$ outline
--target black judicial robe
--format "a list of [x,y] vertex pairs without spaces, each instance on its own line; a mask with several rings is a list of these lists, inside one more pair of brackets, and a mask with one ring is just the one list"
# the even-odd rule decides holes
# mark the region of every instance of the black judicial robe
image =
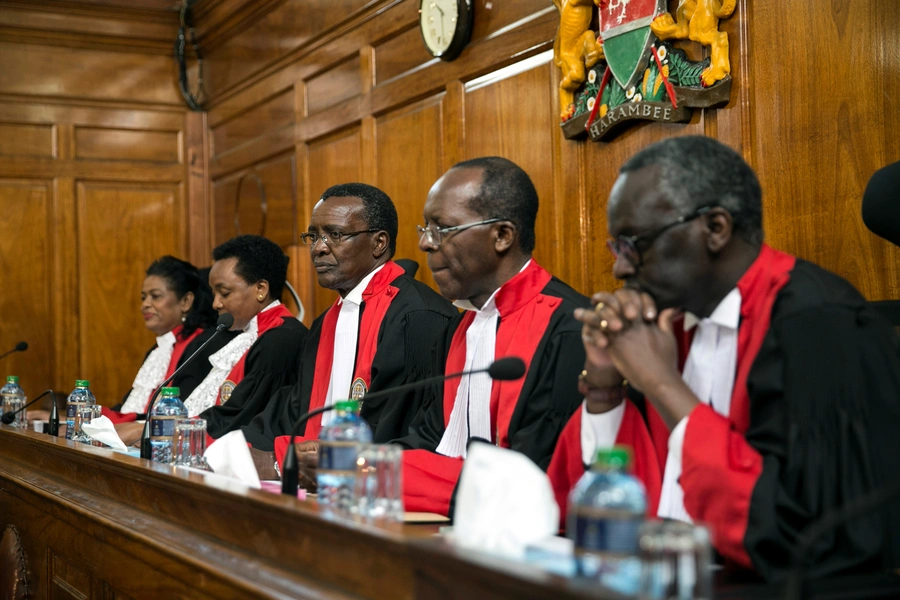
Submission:
[[[226,380],[234,384],[229,396],[223,403],[206,409],[199,416],[207,420],[207,434],[213,438],[218,438],[249,423],[252,418],[264,410],[277,390],[282,387],[296,382],[302,348],[308,334],[308,328],[279,306],[272,310],[272,317],[266,312],[258,314],[258,319],[278,317],[278,323],[262,332],[257,339],[244,356],[242,376],[237,381]],[[278,316],[281,308],[287,316]],[[239,371],[240,362],[232,372]],[[224,400],[220,391],[220,401]]]
[[[450,320],[459,313],[449,301],[424,284],[404,274],[399,274],[388,282],[397,291],[378,326],[377,346],[371,362],[371,379],[368,383],[368,392],[383,390],[429,377],[433,347]],[[316,365],[326,311],[313,322],[300,362],[300,374],[297,384],[278,390],[264,411],[243,429],[246,438],[253,447],[267,451],[273,451],[275,438],[289,435],[292,424],[309,409],[316,369],[330,370],[330,365]],[[367,401],[363,398],[360,415],[371,425],[375,443],[385,443],[405,433],[416,410],[420,394],[412,393]],[[364,321],[366,303],[365,298],[360,308],[360,322]],[[298,431],[302,436],[307,430],[305,426]],[[364,337],[360,330],[359,344]]]
[[[212,368],[208,358],[229,343],[240,332],[223,331],[204,348],[200,352],[186,367],[176,374],[170,385],[180,389],[180,398],[186,399],[205,378]],[[186,345],[180,355],[175,370],[179,369],[202,345],[212,337],[215,332],[215,326],[203,330]],[[122,422],[132,418],[127,414],[128,419],[123,419],[121,415],[117,417],[104,411],[105,416],[109,417],[115,422]],[[122,401],[110,410],[114,411],[120,411],[131,390],[129,390],[123,397]],[[144,362],[148,358],[150,353],[157,347],[155,345],[145,353]],[[140,414],[134,416],[142,418]]]
[[[589,300],[533,262],[528,267],[501,287],[496,298],[499,313],[495,358],[518,356],[526,362],[526,376],[517,382],[494,382],[492,386],[492,429],[495,433],[492,443],[524,453],[544,470],[548,468],[557,440],[570,417],[579,407],[582,400],[577,384],[578,376],[584,366],[585,352],[581,337],[581,323],[574,318],[574,309],[591,306]],[[462,467],[462,459],[443,456],[435,453],[449,421],[459,380],[455,379],[425,397],[424,404],[410,426],[409,433],[394,441],[404,447],[404,499],[407,510],[448,514],[452,495]],[[473,318],[471,313],[463,313],[454,319],[436,347],[434,372],[438,374],[462,371],[465,358],[465,331]]]
[[[893,483],[900,472],[900,337],[848,282],[821,268],[764,246],[760,256],[738,284],[743,296],[739,334],[739,357],[730,417],[721,416],[705,404],[695,408],[688,420],[683,447],[681,484],[688,514],[711,527],[716,548],[730,561],[753,569],[770,581],[786,576],[800,532],[829,512]],[[839,527],[816,542],[807,558],[810,576],[822,576],[900,566],[900,506],[896,502],[887,509]],[[750,347],[757,336],[758,352],[741,357],[745,325]]]

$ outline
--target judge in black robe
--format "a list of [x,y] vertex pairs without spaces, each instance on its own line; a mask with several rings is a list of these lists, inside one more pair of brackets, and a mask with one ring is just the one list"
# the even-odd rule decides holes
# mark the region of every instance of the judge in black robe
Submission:
[[[626,281],[625,289],[594,295],[597,310],[580,312],[587,346],[607,352],[616,369],[647,396],[651,434],[668,437],[668,461],[678,460],[682,472],[676,484],[683,491],[683,506],[690,519],[710,525],[715,546],[729,564],[754,569],[768,580],[782,579],[798,557],[812,575],[820,576],[894,568],[900,565],[900,506],[893,505],[837,527],[813,544],[805,557],[793,556],[804,531],[825,516],[890,485],[900,466],[900,339],[849,283],[827,271],[762,244],[760,191],[754,174],[738,154],[708,138],[688,137],[657,143],[626,162],[609,201],[609,232],[615,237],[615,275]],[[708,318],[735,290],[739,292],[740,308],[733,389],[728,414],[722,414],[684,382],[675,366],[676,349],[694,348],[693,332],[683,333],[676,308]],[[719,366],[711,356],[712,370]]]
[[[424,284],[401,273],[389,283],[398,290],[377,329],[377,349],[371,359],[371,381],[368,386],[368,392],[386,390],[427,377],[430,373],[432,350],[435,342],[457,311],[443,298]],[[275,438],[289,435],[293,424],[299,417],[309,411],[315,370],[329,367],[317,364],[316,358],[322,336],[322,328],[326,313],[322,313],[313,323],[300,359],[300,376],[295,385],[278,390],[265,410],[243,429],[246,438],[253,447],[265,451],[273,451]],[[417,393],[409,393],[384,397],[368,402],[363,398],[360,414],[372,428],[374,443],[385,443],[405,433],[417,408]],[[360,310],[360,323],[364,320],[366,305],[364,300]],[[302,426],[298,434],[308,438],[307,426]]]

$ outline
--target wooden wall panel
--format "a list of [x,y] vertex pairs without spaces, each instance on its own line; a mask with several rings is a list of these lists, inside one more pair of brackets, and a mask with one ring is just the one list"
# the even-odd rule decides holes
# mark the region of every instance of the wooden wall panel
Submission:
[[357,54],[309,80],[306,86],[306,94],[307,114],[312,115],[343,101],[358,95],[362,92],[361,57]]
[[0,271],[3,275],[3,292],[0,296],[0,352],[6,352],[22,339],[30,344],[26,353],[16,353],[5,358],[0,366],[0,376],[5,384],[6,375],[18,375],[22,386],[28,396],[33,398],[47,387],[52,377],[53,358],[51,308],[50,298],[55,284],[51,278],[53,237],[50,228],[52,209],[52,193],[49,181],[0,179],[0,212],[3,216],[3,233],[0,237]]
[[171,55],[159,56],[83,49],[73,53],[70,49],[47,46],[29,46],[0,42],[0,52],[4,68],[0,70],[0,94],[91,99],[97,101],[130,101],[142,104],[162,104],[184,106],[177,87],[176,70]]
[[578,236],[566,235],[571,215],[579,212],[579,198],[555,198],[554,191],[553,137],[560,134],[552,119],[551,71],[550,56],[546,55],[508,67],[502,72],[474,81],[466,87],[465,110],[466,157],[470,158],[495,155],[510,159],[524,169],[532,179],[541,202],[536,227],[535,260],[544,265],[553,265],[555,274],[578,289],[584,287],[581,278],[582,262],[566,261],[566,256],[577,255],[581,242]]
[[[900,2],[830,2],[814,5],[798,0],[755,4],[749,42],[752,48],[778,48],[779,62],[787,67],[779,70],[766,61],[755,60],[750,71],[754,128],[753,157],[764,192],[764,221],[769,242],[832,270],[856,284],[865,295],[874,298],[900,297],[900,249],[875,240],[860,219],[860,202],[869,176],[884,164],[900,159],[896,127],[900,120],[900,106],[898,102],[900,62],[897,49],[900,39],[897,27],[884,25],[900,23]],[[809,64],[808,70],[792,68]],[[793,14],[791,19],[781,18],[782,14]]]
[[364,8],[384,3],[384,0],[328,0],[324,2],[311,2],[307,0],[287,0],[280,3],[270,12],[233,37],[210,49],[207,55],[207,89],[212,98],[220,95],[298,47],[309,44],[318,37],[328,33],[338,24],[353,17]]
[[28,156],[54,158],[56,154],[55,132],[53,126],[48,124],[6,123],[0,123],[0,155],[11,156]]
[[183,146],[180,131],[150,131],[88,127],[76,127],[74,131],[75,158],[82,160],[104,160],[136,162],[149,162],[173,164],[182,162]]
[[[386,114],[377,120],[375,155],[377,166],[377,186],[391,197],[397,209],[399,224],[396,258],[407,258],[419,262],[419,268],[416,278],[436,287],[427,265],[426,254],[419,250],[416,226],[423,224],[422,212],[429,189],[443,172],[441,134],[443,94]],[[409,148],[418,148],[422,150],[411,154]]]
[[[308,192],[310,199],[317,199],[328,187],[340,183],[356,182],[362,180],[361,151],[361,129],[357,127],[311,143],[308,148],[307,170]],[[317,316],[331,305],[337,297],[337,293],[321,288],[316,284],[314,295],[314,306],[306,308]],[[301,231],[306,231],[312,213],[298,215]]]
[[394,36],[375,46],[375,84],[381,84],[435,59],[426,49],[422,41],[421,33],[418,26],[412,26],[398,35]]
[[212,155],[216,156],[229,151],[259,136],[261,132],[277,129],[294,122],[294,92],[292,88],[277,92],[273,97],[268,98],[237,115],[217,124],[211,130]]
[[153,335],[144,328],[140,315],[140,293],[144,271],[152,259],[167,254],[180,255],[183,251],[181,190],[176,186],[145,184],[141,185],[106,182],[80,181],[76,189],[78,244],[78,270],[80,366],[80,378],[90,379],[98,402],[108,405],[117,404],[128,390],[146,352],[153,345]]

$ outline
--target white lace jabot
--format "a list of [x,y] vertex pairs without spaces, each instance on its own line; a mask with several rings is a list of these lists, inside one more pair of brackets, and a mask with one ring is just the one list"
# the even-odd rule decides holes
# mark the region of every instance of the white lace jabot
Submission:
[[150,396],[165,379],[176,341],[176,336],[171,331],[156,338],[156,347],[149,354],[140,368],[133,383],[132,389],[122,407],[121,413],[135,413],[140,414],[145,412]]

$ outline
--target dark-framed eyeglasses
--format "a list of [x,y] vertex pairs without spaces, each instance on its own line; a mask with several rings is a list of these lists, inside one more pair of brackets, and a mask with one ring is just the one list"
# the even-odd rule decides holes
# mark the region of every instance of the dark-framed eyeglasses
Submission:
[[305,232],[300,235],[300,239],[304,244],[312,246],[316,244],[320,239],[326,244],[330,246],[341,244],[344,240],[361,234],[378,232],[382,230],[376,228],[353,232],[344,232],[334,231],[322,234],[311,232]]
[[642,234],[631,236],[620,235],[616,238],[607,240],[607,246],[616,258],[623,256],[635,267],[642,267],[643,259],[642,253],[648,249],[662,234],[672,228],[696,219],[710,211],[714,206],[703,206],[686,215],[680,217],[671,223]]
[[455,226],[441,228],[434,225],[417,226],[417,231],[420,239],[425,236],[428,243],[435,247],[441,246],[443,235],[450,233],[457,232],[478,226],[490,224],[506,220],[501,218],[492,218],[481,221]]

